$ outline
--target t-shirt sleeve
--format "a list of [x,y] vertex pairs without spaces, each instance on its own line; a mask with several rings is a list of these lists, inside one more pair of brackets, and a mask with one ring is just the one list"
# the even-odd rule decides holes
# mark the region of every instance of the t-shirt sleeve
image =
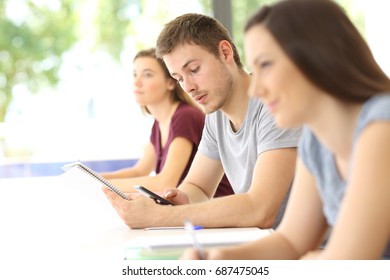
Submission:
[[265,151],[269,150],[282,148],[297,147],[298,145],[301,133],[301,128],[284,129],[277,126],[274,118],[267,108],[263,106],[256,122],[257,128],[257,149],[258,155]]
[[187,139],[193,143],[196,147],[199,144],[202,134],[204,123],[204,115],[201,111],[196,108],[190,106],[186,106],[177,111],[177,112],[173,117],[171,121],[170,133],[172,137],[172,140],[177,137],[182,137]]
[[378,121],[390,121],[390,96],[388,93],[383,95],[378,95],[373,97],[364,104],[357,126],[357,128],[355,131],[354,139],[356,140],[362,132],[370,123]]
[[218,141],[217,142],[216,131],[217,131],[215,126],[216,118],[216,114],[218,114],[218,112],[214,112],[214,113],[207,115],[205,120],[205,124],[203,129],[202,138],[198,148],[198,151],[204,155],[208,157],[216,160],[220,160]]

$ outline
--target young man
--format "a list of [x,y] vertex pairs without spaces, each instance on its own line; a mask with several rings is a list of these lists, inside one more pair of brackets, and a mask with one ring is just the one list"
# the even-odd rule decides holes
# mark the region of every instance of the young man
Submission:
[[[197,14],[185,14],[168,23],[160,34],[157,43],[157,52],[164,60],[172,77],[178,81],[185,91],[201,105],[207,115],[201,142],[188,174],[178,189],[167,189],[164,196],[178,206],[164,206],[156,204],[153,200],[138,196],[129,202],[109,191],[104,191],[114,208],[129,227],[138,228],[153,226],[182,226],[185,219],[191,220],[194,224],[206,227],[237,227],[256,226],[262,228],[269,228],[275,225],[276,218],[286,196],[293,178],[296,156],[296,147],[300,133],[300,129],[286,130],[277,128],[272,117],[267,108],[258,100],[250,98],[247,94],[250,82],[250,75],[245,72],[236,49],[226,29],[216,20],[208,16]],[[236,194],[215,199],[211,199],[224,173],[226,174]],[[267,76],[267,65],[264,65],[263,75]],[[276,99],[273,104],[278,104]]]

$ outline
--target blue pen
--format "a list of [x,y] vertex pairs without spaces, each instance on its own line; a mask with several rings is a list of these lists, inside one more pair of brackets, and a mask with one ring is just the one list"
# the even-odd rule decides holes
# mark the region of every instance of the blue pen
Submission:
[[[147,231],[160,230],[183,230],[186,228],[183,226],[171,226],[173,227],[168,226],[166,227],[148,227],[143,229]],[[193,226],[193,230],[200,230],[205,228],[202,226]]]
[[193,244],[193,247],[197,250],[199,258],[199,259],[203,260],[207,257],[205,257],[205,253],[201,245],[198,241],[195,234],[195,228],[189,220],[186,220],[184,221],[185,229],[190,232]]

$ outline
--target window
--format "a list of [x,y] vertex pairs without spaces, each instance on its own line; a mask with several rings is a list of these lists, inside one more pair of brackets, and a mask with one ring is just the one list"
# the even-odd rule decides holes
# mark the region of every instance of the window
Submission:
[[[137,50],[152,47],[164,23],[183,13],[194,12],[213,15],[212,8],[217,7],[216,17],[229,28],[244,62],[243,45],[243,27],[247,19],[261,4],[274,2],[275,0],[189,0],[183,1],[165,0],[5,0],[0,2],[0,14],[4,20],[0,22],[0,78],[0,177],[25,176],[61,173],[58,164],[75,160],[90,161],[115,161],[119,164],[129,164],[141,155],[144,143],[148,141],[152,120],[142,114],[132,95],[132,59]],[[373,0],[338,0],[367,39],[378,62],[386,72],[390,74],[390,61],[388,54],[390,39],[385,28],[390,25],[390,20],[386,13],[390,7],[389,1]],[[46,164],[38,171],[33,170],[30,163]],[[110,163],[110,169],[121,167]],[[17,164],[20,170],[15,172]]]
[[[142,114],[132,95],[132,61],[135,54],[139,49],[152,47],[164,23],[183,13],[192,12],[211,14],[211,1],[203,0],[180,1],[168,0],[163,1],[145,0],[134,1],[122,0],[5,0],[0,3],[0,12],[5,19],[0,30],[5,30],[0,37],[0,105],[8,109],[0,120],[0,177],[41,175],[61,173],[60,163],[77,160],[88,161],[117,161],[137,159],[141,155],[144,144],[148,141],[152,119]],[[40,163],[40,170],[33,169]],[[119,167],[111,164],[111,170]]]

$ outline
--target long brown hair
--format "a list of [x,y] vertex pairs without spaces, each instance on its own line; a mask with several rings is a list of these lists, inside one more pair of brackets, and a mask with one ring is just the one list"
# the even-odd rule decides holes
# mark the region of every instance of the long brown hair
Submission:
[[[171,100],[175,102],[183,102],[196,107],[200,110],[200,108],[190,96],[186,93],[185,92],[177,82],[176,80],[172,78],[163,60],[160,58],[156,56],[156,49],[154,48],[149,48],[151,49],[147,49],[139,51],[135,56],[133,60],[134,61],[139,58],[143,57],[147,57],[155,59],[159,64],[164,73],[164,74],[167,79],[171,79],[174,82],[175,86],[173,90],[171,92]],[[141,106],[142,111],[145,113],[150,114],[149,109],[148,111],[147,106]]]
[[390,79],[382,70],[375,60],[367,44],[363,38],[340,6],[332,1],[326,0],[285,0],[269,6],[264,6],[249,19],[245,27],[245,32],[255,25],[262,24],[273,36],[284,51],[305,76],[317,86],[337,98],[352,102],[362,102],[377,94],[390,91]]
[[157,55],[161,57],[173,51],[178,45],[189,44],[194,44],[203,47],[218,58],[219,56],[219,44],[223,39],[229,42],[233,50],[235,62],[239,68],[243,67],[239,54],[226,28],[214,18],[205,15],[193,13],[189,13],[180,16],[167,23],[157,39]]

